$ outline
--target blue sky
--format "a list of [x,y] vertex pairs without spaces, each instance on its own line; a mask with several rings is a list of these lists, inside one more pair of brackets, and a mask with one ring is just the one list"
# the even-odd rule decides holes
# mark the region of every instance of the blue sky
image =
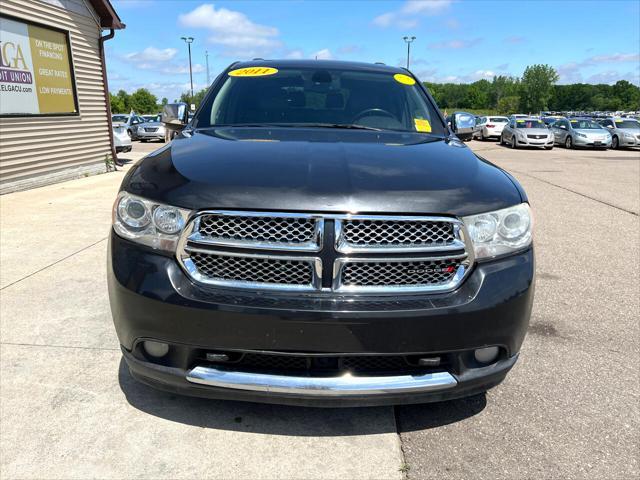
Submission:
[[165,97],[172,101],[189,88],[187,49],[180,36],[195,37],[192,49],[195,90],[206,87],[205,51],[208,51],[211,80],[232,61],[255,58],[330,58],[404,65],[406,57],[405,35],[413,35],[411,70],[423,81],[471,82],[498,74],[520,76],[527,64],[546,63],[555,67],[560,75],[560,82],[614,83],[622,78],[640,85],[640,2],[636,0],[525,0],[483,1],[479,0],[359,1],[322,0],[236,1],[111,0],[127,28],[107,43],[107,60],[110,89],[131,91],[145,86],[160,98]]

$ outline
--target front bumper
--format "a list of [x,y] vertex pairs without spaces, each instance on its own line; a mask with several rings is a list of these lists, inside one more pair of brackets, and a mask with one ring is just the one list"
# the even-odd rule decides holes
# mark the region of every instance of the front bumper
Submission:
[[148,132],[144,131],[140,132],[141,131],[136,131],[136,135],[137,139],[154,140],[160,139],[164,140],[165,136],[165,132],[163,129],[162,131]]
[[[113,317],[125,359],[134,377],[157,388],[195,396],[291,404],[327,406],[372,405],[437,401],[479,393],[500,383],[514,363],[527,330],[534,291],[534,257],[531,249],[513,256],[477,265],[458,291],[437,295],[411,294],[395,296],[260,293],[199,286],[188,279],[173,257],[161,255],[119,237],[112,232],[110,242],[108,283]],[[286,375],[284,380],[267,372],[240,372],[201,362],[202,353],[207,351],[300,353],[312,355],[395,355],[436,354],[452,358],[446,371],[430,370],[415,374],[351,379],[340,376],[322,377]],[[140,343],[146,339],[167,342],[176,353],[170,360],[158,361],[144,355]],[[501,354],[497,362],[487,366],[474,364],[469,352],[487,346],[499,346]]]
[[529,147],[552,147],[554,144],[554,140],[553,136],[549,138],[536,139],[524,138],[518,138],[516,135],[516,141],[518,146]]
[[640,136],[628,137],[622,135],[618,137],[619,139],[619,146],[622,147],[636,147],[640,146]]
[[588,138],[581,137],[576,135],[572,138],[574,138],[574,146],[579,147],[602,148],[610,148],[612,141],[612,137],[606,137],[605,139],[595,140],[597,139],[586,137]]

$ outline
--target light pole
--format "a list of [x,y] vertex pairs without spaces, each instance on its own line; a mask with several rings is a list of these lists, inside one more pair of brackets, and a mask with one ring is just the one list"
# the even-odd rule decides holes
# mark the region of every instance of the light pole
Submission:
[[190,91],[191,95],[190,98],[191,102],[189,103],[193,103],[194,98],[193,87],[192,68],[191,55],[191,44],[194,40],[194,38],[192,37],[181,37],[182,40],[185,41],[188,47],[189,66],[190,82]]
[[410,57],[410,46],[412,42],[417,38],[414,36],[408,37],[410,36],[406,36],[402,38],[407,44],[407,67],[405,68],[409,69]]
[[208,51],[205,51],[206,65],[206,70],[207,86],[209,86],[210,80],[209,66],[208,57]]

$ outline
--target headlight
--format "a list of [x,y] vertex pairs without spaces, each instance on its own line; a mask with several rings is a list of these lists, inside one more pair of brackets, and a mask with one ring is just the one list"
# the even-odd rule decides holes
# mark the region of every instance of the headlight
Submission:
[[514,252],[530,245],[532,241],[532,218],[529,204],[524,203],[512,207],[488,213],[464,217],[463,220],[473,244],[475,255],[477,259],[489,258]]
[[576,135],[583,138],[587,138],[587,135],[582,133],[576,132]]
[[634,139],[634,135],[630,133],[626,132],[624,132],[624,137],[630,139]]
[[140,126],[137,127],[137,131],[138,133],[142,133],[144,132],[144,128]]
[[175,251],[179,237],[188,219],[190,211],[154,202],[122,191],[116,199],[113,210],[113,227],[117,234],[130,240],[158,249],[171,252]]

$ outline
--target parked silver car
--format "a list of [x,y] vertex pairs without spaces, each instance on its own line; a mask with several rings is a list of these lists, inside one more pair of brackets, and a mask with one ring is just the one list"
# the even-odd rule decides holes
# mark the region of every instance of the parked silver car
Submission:
[[484,116],[479,118],[473,137],[482,140],[486,140],[490,138],[500,138],[502,131],[509,121],[508,117],[498,116]]
[[587,118],[560,119],[552,125],[551,129],[554,135],[555,144],[562,145],[566,148],[586,147],[601,148],[605,149],[611,147],[612,137],[609,131],[591,119]]
[[131,139],[127,132],[127,125],[120,123],[113,123],[112,126],[113,135],[115,148],[117,153],[124,152],[129,152],[132,148],[132,144]]
[[640,123],[638,120],[630,118],[618,118],[612,117],[610,118],[598,119],[597,122],[608,130],[612,137],[611,148],[616,149],[622,147],[640,147]]
[[507,125],[503,128],[500,140],[501,145],[508,145],[512,148],[525,147],[541,147],[551,151],[554,144],[554,135],[541,120],[532,118],[512,118]]
[[164,124],[158,119],[154,121],[149,121],[144,123],[137,126],[136,132],[136,136],[141,142],[145,142],[151,140],[159,140],[165,142],[166,137],[166,133]]
[[112,117],[112,123],[118,123],[126,125],[127,133],[133,141],[137,139],[136,132],[138,126],[146,121],[142,117],[137,115],[119,114],[113,114]]

